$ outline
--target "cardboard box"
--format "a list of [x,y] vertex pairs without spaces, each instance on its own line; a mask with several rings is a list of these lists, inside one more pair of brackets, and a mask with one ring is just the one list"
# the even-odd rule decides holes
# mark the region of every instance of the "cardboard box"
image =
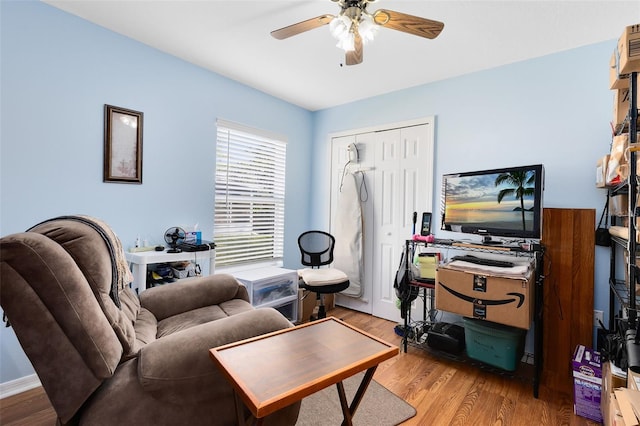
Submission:
[[615,394],[613,390],[602,394],[602,400],[601,407],[603,422],[604,426],[626,426],[619,407]]
[[618,367],[611,361],[607,361],[603,363],[603,384],[605,379],[611,383],[610,389],[612,390],[616,388],[623,387],[627,387],[627,379],[628,375],[627,372]]
[[610,89],[630,89],[630,74],[624,74],[620,75],[618,71],[617,48],[612,54],[610,61],[609,68],[609,75]]
[[575,350],[572,360],[572,367],[574,383],[574,414],[602,423],[601,401],[602,383],[602,366],[599,352],[587,348],[583,345],[578,345]]
[[622,75],[640,71],[640,24],[637,24],[626,27],[618,41],[615,53],[616,61],[616,66],[618,75]]
[[[317,317],[317,306],[319,306],[319,300],[317,300],[317,293],[306,290],[300,289],[298,291],[299,306],[298,313],[299,311],[298,319],[299,323],[308,322],[313,314]],[[334,294],[324,294],[324,298],[325,310],[327,313],[334,308]]]
[[202,232],[200,231],[189,231],[191,232],[186,232],[185,241],[186,243],[190,243],[199,244],[202,242]]
[[493,276],[476,272],[468,272],[442,265],[436,269],[436,281],[435,304],[436,309],[459,314],[471,318],[481,319],[529,330],[533,318],[534,306],[534,276],[532,272],[528,277],[514,278],[509,278]]
[[640,374],[634,372],[630,369],[628,369],[627,372],[627,380],[626,387],[630,389],[636,390],[640,390]]
[[[629,89],[619,89],[614,91],[613,123],[614,128],[616,129],[619,134],[620,129],[628,131],[628,123],[625,123],[625,120],[630,110],[630,102]],[[638,118],[637,123],[640,123],[640,114],[638,114],[639,120]],[[636,105],[637,108],[639,105]]]
[[[633,417],[633,413],[629,413],[629,409],[632,409],[627,398],[623,393],[626,389],[623,388],[615,390],[611,397],[610,411],[607,414],[609,418],[603,418],[603,424],[606,426],[610,425],[613,426],[636,426],[639,424],[635,421],[633,421],[628,425],[625,419],[623,411],[627,413],[627,417],[631,414]],[[624,406],[624,410],[620,408]]]
[[303,313],[304,309],[304,290],[302,289],[298,289],[298,318],[297,323],[299,324],[303,322],[302,320],[304,317]]
[[602,379],[601,402],[601,412],[605,426],[615,425],[621,421],[622,417],[615,397],[614,390],[626,386],[626,376],[625,372],[615,366],[610,360],[602,364]]
[[638,426],[639,424],[637,414],[635,413],[640,412],[640,391],[628,389],[629,388],[619,388],[614,390],[615,400],[617,404],[617,408],[622,418],[621,422],[616,416],[615,421],[615,426]]
[[629,93],[629,89],[620,89],[614,91],[614,99],[613,120],[613,124],[616,128],[624,123],[626,117],[627,117],[630,107]]
[[613,392],[609,394],[610,403],[609,406],[609,410],[605,419],[603,414],[603,422],[605,426],[627,426],[622,415],[620,408],[614,393]]
[[[619,129],[621,128],[623,131],[628,132],[629,123],[625,121],[630,111],[630,100],[629,89],[620,89],[614,91],[614,107],[613,122],[614,128]],[[636,106],[640,112],[640,104]],[[640,119],[636,122],[640,122]],[[623,128],[621,126],[624,124]],[[640,117],[640,114],[637,115]],[[620,133],[619,131],[616,133]],[[628,133],[627,136],[628,139]]]

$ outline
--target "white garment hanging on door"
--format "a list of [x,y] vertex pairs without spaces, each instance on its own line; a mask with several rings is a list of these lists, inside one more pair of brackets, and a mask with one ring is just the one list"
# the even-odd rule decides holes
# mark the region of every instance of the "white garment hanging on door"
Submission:
[[348,172],[344,174],[341,190],[338,195],[337,206],[335,217],[336,224],[332,233],[336,240],[333,267],[346,273],[349,278],[350,286],[340,294],[353,297],[360,297],[362,293],[361,283],[363,259],[363,239],[362,230],[363,220],[356,175]]

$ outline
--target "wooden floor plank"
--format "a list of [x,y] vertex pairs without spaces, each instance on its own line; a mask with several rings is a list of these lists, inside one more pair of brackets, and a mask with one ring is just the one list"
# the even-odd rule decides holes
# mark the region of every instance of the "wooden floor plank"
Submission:
[[[402,426],[496,425],[529,425],[554,426],[558,425],[583,426],[597,426],[594,422],[573,414],[572,396],[541,388],[539,398],[534,398],[530,381],[497,374],[470,365],[439,357],[415,347],[409,347],[408,353],[402,353],[380,365],[373,378],[416,408],[417,416],[405,422]],[[37,426],[54,426],[56,416],[42,388],[38,388],[0,400],[0,424],[8,426],[24,425]],[[338,307],[328,313],[389,342],[400,345],[402,339],[394,333],[395,323],[366,314]]]

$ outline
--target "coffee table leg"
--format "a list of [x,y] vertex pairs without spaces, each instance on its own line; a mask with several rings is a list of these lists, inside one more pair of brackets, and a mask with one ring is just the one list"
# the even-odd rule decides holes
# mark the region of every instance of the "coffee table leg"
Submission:
[[348,405],[343,383],[338,381],[337,386],[339,396],[344,418],[341,426],[351,426],[353,417],[370,383],[377,368],[377,365],[367,370],[355,394],[350,406]]
[[245,418],[244,414],[244,410],[245,406],[243,402],[238,393],[234,389],[234,394],[236,413],[237,421],[239,426],[243,426],[252,425],[260,426],[263,424],[264,418],[255,418],[251,413],[249,418]]

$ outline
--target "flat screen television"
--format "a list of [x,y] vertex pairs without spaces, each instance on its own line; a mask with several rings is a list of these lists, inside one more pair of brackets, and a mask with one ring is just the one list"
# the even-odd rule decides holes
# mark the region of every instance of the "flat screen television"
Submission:
[[491,236],[527,239],[541,239],[544,175],[543,165],[531,165],[444,175],[442,184],[441,229],[449,231],[482,235],[484,243],[499,243],[500,241],[492,240]]

